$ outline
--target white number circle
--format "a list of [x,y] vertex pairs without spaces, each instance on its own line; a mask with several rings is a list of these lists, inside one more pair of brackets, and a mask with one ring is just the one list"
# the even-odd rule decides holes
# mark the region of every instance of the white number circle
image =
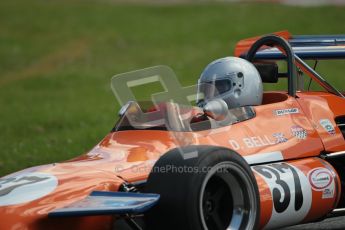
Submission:
[[56,177],[50,174],[44,173],[40,173],[36,172],[32,173],[23,174],[12,176],[5,177],[0,179],[0,206],[16,205],[32,201],[43,197],[51,193],[58,185],[58,181]]

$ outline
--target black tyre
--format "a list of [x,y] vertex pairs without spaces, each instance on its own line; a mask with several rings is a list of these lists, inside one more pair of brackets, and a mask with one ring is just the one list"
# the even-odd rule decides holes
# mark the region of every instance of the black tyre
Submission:
[[147,192],[160,194],[161,198],[157,206],[146,215],[146,222],[149,230],[164,229],[199,230],[249,229],[258,229],[260,210],[260,206],[258,188],[253,174],[249,166],[241,156],[235,152],[225,148],[204,146],[189,146],[181,150],[189,155],[194,152],[195,158],[184,159],[180,149],[175,149],[170,151],[161,157],[156,163],[148,179],[146,187]]

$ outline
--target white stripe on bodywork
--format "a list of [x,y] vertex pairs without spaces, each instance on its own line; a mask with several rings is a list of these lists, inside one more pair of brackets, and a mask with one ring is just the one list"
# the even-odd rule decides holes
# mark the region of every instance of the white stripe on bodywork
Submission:
[[265,163],[279,161],[284,160],[283,156],[281,151],[273,151],[275,152],[259,153],[247,156],[244,156],[244,158],[247,162],[250,165],[262,163]]

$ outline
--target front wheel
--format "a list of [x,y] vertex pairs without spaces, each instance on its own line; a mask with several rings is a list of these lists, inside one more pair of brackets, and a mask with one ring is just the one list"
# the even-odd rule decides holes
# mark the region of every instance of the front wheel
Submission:
[[[148,192],[157,193],[161,195],[160,203],[154,209],[146,215],[147,225],[149,230],[161,229],[208,230],[241,229],[249,230],[258,228],[260,211],[259,193],[255,178],[249,166],[241,156],[235,152],[224,148],[204,146],[191,146],[183,149],[175,149],[168,152],[157,161],[148,179],[146,188]],[[183,158],[183,154],[192,151],[196,152],[195,157],[186,159]]]

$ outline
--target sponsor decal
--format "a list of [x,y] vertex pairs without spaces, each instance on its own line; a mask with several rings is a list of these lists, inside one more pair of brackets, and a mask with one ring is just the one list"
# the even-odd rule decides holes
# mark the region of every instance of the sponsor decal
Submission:
[[284,143],[288,141],[288,140],[283,133],[275,133],[274,132],[273,137],[276,138],[276,142],[277,144],[282,143]]
[[41,173],[36,172],[32,173],[27,173],[18,175],[5,177],[0,179],[0,206],[14,205],[29,202],[43,197],[51,193],[58,185],[58,181],[56,177],[50,174],[46,173]]
[[307,137],[307,131],[300,126],[298,125],[294,125],[296,126],[292,126],[291,129],[292,135],[296,137],[297,139],[302,140],[306,139]]
[[334,197],[334,189],[332,188],[328,188],[324,189],[322,196],[322,199],[329,199]]
[[269,187],[272,196],[273,206],[271,218],[265,227],[265,229],[275,229],[282,226],[291,225],[299,223],[306,217],[310,210],[312,201],[312,191],[311,186],[308,182],[307,176],[298,168],[288,163],[272,163],[274,164],[252,166],[253,171],[259,174]]
[[310,183],[315,190],[322,190],[328,187],[332,184],[333,180],[332,173],[328,169],[319,167],[321,168],[319,168],[313,169],[310,173],[309,171],[308,178]]
[[322,199],[329,199],[334,198],[334,194],[335,184],[332,172],[328,169],[326,168],[320,167],[312,170],[308,173],[308,178],[309,182],[312,187],[313,190],[322,192]]
[[336,133],[336,131],[332,123],[329,119],[321,119],[319,122],[322,127],[331,135],[335,135]]
[[298,108],[288,108],[290,109],[285,109],[275,110],[274,112],[276,116],[282,116],[292,114],[296,114],[300,113]]

